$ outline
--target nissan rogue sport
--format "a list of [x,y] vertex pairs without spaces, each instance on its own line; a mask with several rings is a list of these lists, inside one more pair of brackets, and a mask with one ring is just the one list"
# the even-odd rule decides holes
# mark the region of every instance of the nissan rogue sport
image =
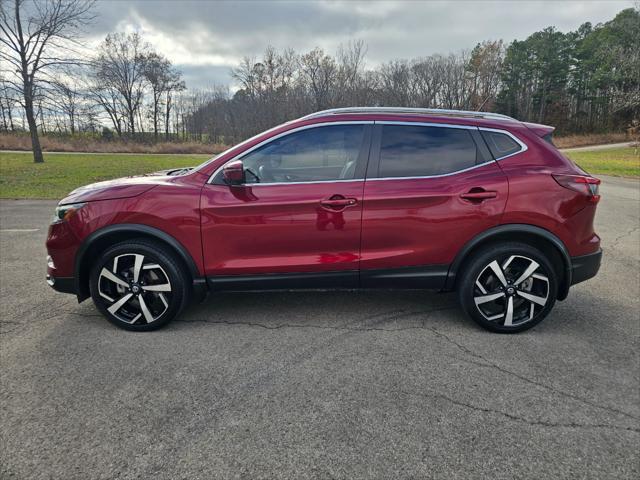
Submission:
[[56,290],[75,294],[80,302],[91,297],[99,311],[118,327],[140,331],[157,329],[176,317],[191,299],[227,291],[286,289],[352,289],[363,288],[456,290],[462,310],[482,327],[497,332],[520,332],[544,320],[557,300],[566,299],[570,286],[596,275],[601,261],[600,240],[593,227],[600,183],[563,156],[551,143],[552,127],[522,122],[499,114],[431,109],[387,108],[342,108],[315,113],[271,129],[237,145],[197,167],[97,183],[74,190],[58,204],[46,243],[48,254],[47,282]]

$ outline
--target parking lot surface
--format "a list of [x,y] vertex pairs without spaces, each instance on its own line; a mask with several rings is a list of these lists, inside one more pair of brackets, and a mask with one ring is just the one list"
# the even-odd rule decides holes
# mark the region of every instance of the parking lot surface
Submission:
[[415,291],[256,293],[218,295],[188,310],[180,320],[155,333],[133,333],[117,329],[100,316],[89,301],[78,305],[74,297],[54,292],[45,284],[45,236],[54,201],[0,201],[0,376],[0,479],[390,478],[637,478],[640,474],[640,184],[633,180],[605,178],[596,222],[605,253],[599,276],[575,287],[544,322],[527,333],[506,336],[485,332],[463,317],[452,295]]

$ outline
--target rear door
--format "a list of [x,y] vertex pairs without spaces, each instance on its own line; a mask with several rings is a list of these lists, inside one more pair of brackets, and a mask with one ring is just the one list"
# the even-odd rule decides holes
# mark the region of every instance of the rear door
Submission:
[[[284,274],[309,273],[306,277],[291,275],[292,286],[305,286],[296,282],[310,280],[310,286],[318,285],[313,276],[337,271],[336,279],[344,286],[357,286],[359,261],[363,187],[373,122],[351,122],[338,124],[306,126],[271,139],[239,156],[245,167],[246,185],[227,186],[219,172],[203,190],[201,203],[203,246],[206,273],[215,280],[227,281],[220,276],[273,274],[273,287],[281,288]],[[261,288],[270,288],[265,282]]]
[[363,286],[397,285],[408,282],[410,286],[440,288],[448,270],[448,266],[465,243],[484,230],[498,224],[505,207],[508,191],[507,179],[491,156],[476,127],[464,126],[394,122],[376,122],[370,163],[365,186],[361,259],[361,281]]

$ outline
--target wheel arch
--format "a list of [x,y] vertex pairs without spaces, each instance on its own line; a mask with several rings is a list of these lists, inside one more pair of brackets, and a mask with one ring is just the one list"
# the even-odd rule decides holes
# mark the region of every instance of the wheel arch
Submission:
[[75,288],[79,303],[89,297],[89,278],[91,267],[90,259],[94,258],[110,246],[122,241],[138,238],[153,240],[163,244],[176,254],[178,260],[190,275],[195,284],[201,276],[195,261],[186,248],[172,236],[159,229],[145,225],[135,224],[119,224],[108,226],[95,231],[86,238],[76,253],[74,270]]
[[559,277],[558,300],[563,300],[567,297],[571,281],[571,258],[565,245],[558,237],[548,230],[530,224],[508,224],[494,227],[483,232],[467,242],[457,255],[451,264],[447,276],[445,288],[449,290],[455,289],[459,273],[463,270],[467,261],[480,249],[490,244],[508,241],[518,241],[528,244],[541,250],[552,257],[551,261],[554,266]]

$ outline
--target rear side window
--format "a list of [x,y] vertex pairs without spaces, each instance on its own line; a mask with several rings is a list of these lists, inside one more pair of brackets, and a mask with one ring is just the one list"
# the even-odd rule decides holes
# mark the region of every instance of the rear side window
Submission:
[[431,176],[447,174],[475,166],[478,154],[476,145],[469,130],[443,127],[412,126],[404,125],[383,125],[382,130],[380,156],[379,177],[398,177]]
[[503,133],[488,131],[484,131],[480,130],[494,158],[499,159],[512,154],[519,152],[522,148],[518,142],[508,135]]

